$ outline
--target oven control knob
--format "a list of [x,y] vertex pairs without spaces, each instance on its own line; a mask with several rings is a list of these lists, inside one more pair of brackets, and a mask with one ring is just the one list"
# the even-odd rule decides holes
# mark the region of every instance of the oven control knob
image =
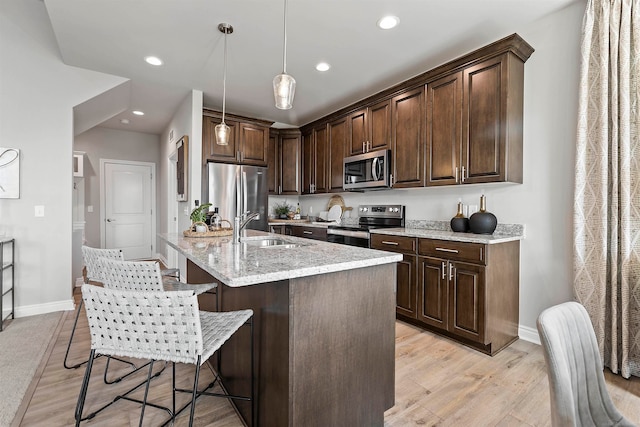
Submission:
[[361,210],[364,212],[367,212],[368,210],[368,208],[367,207],[363,207]]
[[393,212],[393,208],[391,207],[389,207],[388,210],[389,212]]
[[393,208],[393,212],[397,212],[395,213],[399,212],[399,208],[395,207],[397,208]]

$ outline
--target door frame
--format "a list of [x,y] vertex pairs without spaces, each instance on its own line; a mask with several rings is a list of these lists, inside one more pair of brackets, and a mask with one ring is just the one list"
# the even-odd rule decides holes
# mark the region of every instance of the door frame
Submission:
[[106,217],[105,208],[106,204],[105,197],[106,192],[105,185],[105,167],[107,163],[124,165],[143,166],[150,167],[151,171],[150,187],[151,205],[152,206],[150,242],[151,246],[151,255],[155,257],[156,251],[156,237],[157,233],[156,224],[156,220],[158,208],[156,202],[156,164],[151,162],[133,161],[110,159],[101,159],[100,160],[100,235],[101,247],[104,248],[106,243],[106,238],[105,223]]
[[[167,205],[167,221],[166,228],[168,233],[178,233],[179,225],[179,203],[177,199],[177,182],[175,178],[177,173],[177,152],[175,149],[168,157],[168,166]],[[167,244],[167,267],[174,267],[178,266],[179,259],[177,251]],[[175,218],[174,222],[171,218]]]

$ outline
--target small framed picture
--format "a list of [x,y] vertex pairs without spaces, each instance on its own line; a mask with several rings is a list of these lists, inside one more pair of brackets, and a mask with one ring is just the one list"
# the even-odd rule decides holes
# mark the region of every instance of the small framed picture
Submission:
[[188,136],[184,135],[176,144],[177,158],[176,173],[177,171],[177,201],[187,201],[188,187]]

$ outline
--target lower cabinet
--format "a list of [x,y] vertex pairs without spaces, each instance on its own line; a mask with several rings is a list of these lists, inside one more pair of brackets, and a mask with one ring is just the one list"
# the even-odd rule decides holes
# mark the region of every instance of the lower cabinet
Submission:
[[289,225],[284,224],[280,225],[271,225],[269,230],[273,233],[284,235],[292,235],[292,231],[291,228],[293,228]]
[[291,226],[292,234],[293,236],[307,238],[317,240],[326,241],[327,237],[327,229],[319,227],[299,226]]
[[377,234],[371,234],[371,248],[403,253],[405,259],[397,264],[396,316],[400,319],[453,339],[488,354],[493,355],[518,338],[519,308],[519,241],[490,244],[484,244]]

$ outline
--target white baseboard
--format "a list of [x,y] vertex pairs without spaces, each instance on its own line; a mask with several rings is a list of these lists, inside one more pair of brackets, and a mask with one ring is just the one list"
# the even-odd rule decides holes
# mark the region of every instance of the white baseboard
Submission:
[[60,311],[73,310],[75,309],[75,305],[72,299],[60,301],[50,303],[30,305],[28,306],[17,306],[15,309],[15,317],[17,318]]
[[540,345],[540,341],[537,329],[532,328],[520,325],[518,332],[519,338],[532,343]]

